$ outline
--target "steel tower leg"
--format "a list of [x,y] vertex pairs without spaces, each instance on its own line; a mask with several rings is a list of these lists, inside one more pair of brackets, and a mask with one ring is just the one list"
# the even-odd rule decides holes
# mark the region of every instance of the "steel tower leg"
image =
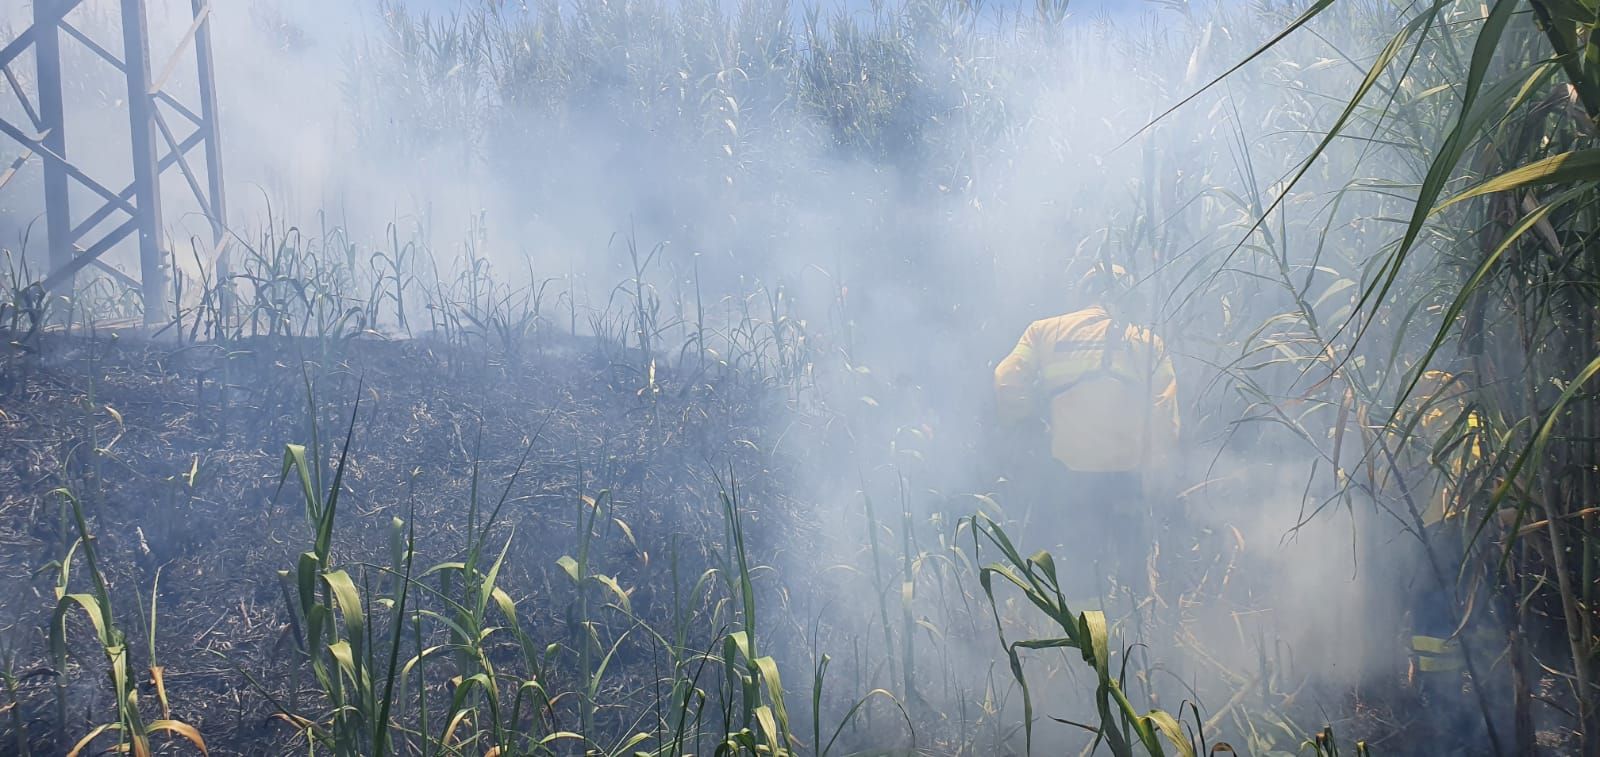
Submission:
[[160,183],[155,150],[155,134],[152,112],[154,104],[151,94],[148,31],[143,0],[121,0],[124,50],[124,69],[127,85],[135,203],[138,211],[138,239],[145,324],[156,324],[164,314],[167,284],[161,238],[163,232],[160,201]]
[[[34,7],[35,52],[39,106],[37,127],[42,133],[41,141],[45,150],[64,160],[67,156],[58,23],[60,18],[62,0],[35,0]],[[72,259],[71,218],[69,208],[68,175],[62,162],[45,159],[43,165],[47,239],[49,247],[49,265],[52,270],[62,270]],[[73,279],[69,276],[64,283],[71,289]]]

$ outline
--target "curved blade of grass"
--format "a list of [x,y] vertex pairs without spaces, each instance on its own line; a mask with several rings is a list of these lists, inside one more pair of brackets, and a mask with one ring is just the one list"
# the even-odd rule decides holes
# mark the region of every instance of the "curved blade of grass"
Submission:
[[120,731],[121,727],[119,723],[107,723],[96,727],[74,744],[71,750],[67,753],[67,757],[78,757],[87,746],[96,738],[108,731]]
[[[1529,231],[1556,209],[1581,196],[1589,188],[1577,188],[1566,192],[1544,203],[1529,213],[1510,230],[1491,253],[1483,259],[1458,292],[1445,313],[1431,343],[1417,362],[1418,367],[1429,365],[1451,331],[1456,320],[1474,293],[1478,291],[1491,272],[1510,248]],[[1416,370],[1396,401],[1386,425],[1393,426],[1404,403],[1421,380],[1424,371]],[[1412,419],[1402,434],[1409,437],[1417,419]]]
[[1196,757],[1196,750],[1194,745],[1185,735],[1177,720],[1169,713],[1159,710],[1153,710],[1145,716],[1147,722],[1168,739],[1183,757]]
[[1226,79],[1274,47],[1286,38],[1315,18],[1332,5],[1335,0],[1318,0],[1268,40],[1238,62],[1197,90],[1184,98],[1142,127],[1122,143],[1119,147],[1128,143],[1150,129],[1156,124]]
[[1586,149],[1571,151],[1552,156],[1505,172],[1485,180],[1441,202],[1435,212],[1474,198],[1489,194],[1523,188],[1575,182],[1600,182],[1600,149]]
[[[1474,139],[1487,121],[1487,109],[1479,111],[1476,106],[1483,83],[1507,25],[1520,4],[1519,0],[1496,0],[1475,41],[1466,80],[1462,89],[1462,101],[1454,126],[1431,163],[1419,190],[1412,214],[1400,243],[1379,272],[1379,280],[1366,288],[1356,307],[1356,311],[1361,311],[1370,303],[1384,301],[1398,278],[1404,262],[1414,247],[1435,207],[1445,185],[1453,175],[1467,147]],[[1365,332],[1378,319],[1367,319],[1356,334],[1358,341]]]
[[209,754],[206,744],[199,731],[193,726],[183,722],[171,719],[159,719],[150,722],[147,726],[147,733],[164,732],[172,733],[182,737],[190,742],[203,754]]
[[[1481,531],[1513,488],[1523,469],[1529,461],[1542,459],[1556,424],[1569,403],[1578,393],[1600,370],[1600,356],[1598,356],[1570,380],[1556,402],[1546,414],[1545,421],[1529,440],[1522,453],[1517,456],[1501,482],[1494,489],[1484,516],[1480,521],[1477,531]],[[1501,557],[1501,569],[1503,570],[1512,553],[1513,542],[1509,541]],[[1524,512],[1531,500],[1525,498],[1519,506],[1517,517],[1519,527],[1524,517]],[[1555,519],[1551,523],[1554,528]]]
[[389,719],[393,702],[400,648],[405,627],[406,607],[409,598],[415,552],[415,498],[410,503],[406,526],[403,575],[399,584],[399,592],[392,615],[389,657],[383,692],[380,699],[380,706],[374,725],[375,733],[373,737],[375,757],[383,757],[388,749],[390,737]]

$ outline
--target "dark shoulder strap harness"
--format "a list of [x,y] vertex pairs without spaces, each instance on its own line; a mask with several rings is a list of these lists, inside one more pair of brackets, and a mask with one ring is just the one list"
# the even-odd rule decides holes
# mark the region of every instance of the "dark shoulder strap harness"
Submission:
[[1108,378],[1126,384],[1136,383],[1132,378],[1120,372],[1113,370],[1112,364],[1114,353],[1124,342],[1124,336],[1117,321],[1108,314],[1104,318],[1107,322],[1105,337],[1100,340],[1062,340],[1055,343],[1053,350],[1058,353],[1099,349],[1101,353],[1099,366],[1080,375],[1051,390],[1048,396],[1052,399],[1073,389],[1087,381],[1100,378]]

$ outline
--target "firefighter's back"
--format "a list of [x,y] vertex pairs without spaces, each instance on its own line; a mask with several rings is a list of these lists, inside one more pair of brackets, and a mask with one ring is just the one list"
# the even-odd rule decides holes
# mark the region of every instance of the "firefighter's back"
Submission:
[[1164,437],[1171,435],[1170,420],[1152,411],[1152,397],[1158,397],[1169,378],[1158,376],[1163,364],[1159,340],[1146,330],[1117,320],[1101,307],[1095,306],[1035,322],[1030,328],[1039,354],[1038,393],[1047,406],[1051,432],[1052,455],[1072,470],[1086,472],[1132,471],[1141,467]]

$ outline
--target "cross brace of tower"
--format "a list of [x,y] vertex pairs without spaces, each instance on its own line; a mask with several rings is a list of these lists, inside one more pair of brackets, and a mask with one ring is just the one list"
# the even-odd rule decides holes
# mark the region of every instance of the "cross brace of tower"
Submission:
[[[228,253],[225,203],[213,55],[210,0],[191,0],[192,21],[180,42],[153,70],[145,0],[119,0],[122,49],[120,57],[85,34],[69,17],[84,0],[33,0],[33,22],[0,49],[0,74],[21,105],[27,122],[14,124],[0,117],[0,133],[21,145],[22,151],[0,175],[1,191],[28,160],[42,161],[45,217],[48,246],[48,273],[39,284],[47,292],[70,289],[77,273],[92,265],[142,294],[146,324],[161,320],[169,284],[162,218],[161,176],[176,167],[210,226],[217,281],[227,281]],[[127,132],[131,149],[132,181],[117,191],[98,178],[92,167],[74,162],[63,85],[62,44],[79,44],[116,70],[126,82]],[[131,234],[137,235],[140,270],[137,279],[103,262],[102,256]],[[171,94],[166,86],[191,52],[198,81],[197,101],[192,108]],[[36,98],[31,98],[12,67],[31,47],[36,63]],[[69,192],[72,182],[90,191],[95,200],[75,215]],[[109,219],[120,222],[98,236],[92,234]],[[192,154],[198,149],[204,157],[199,172]]]

